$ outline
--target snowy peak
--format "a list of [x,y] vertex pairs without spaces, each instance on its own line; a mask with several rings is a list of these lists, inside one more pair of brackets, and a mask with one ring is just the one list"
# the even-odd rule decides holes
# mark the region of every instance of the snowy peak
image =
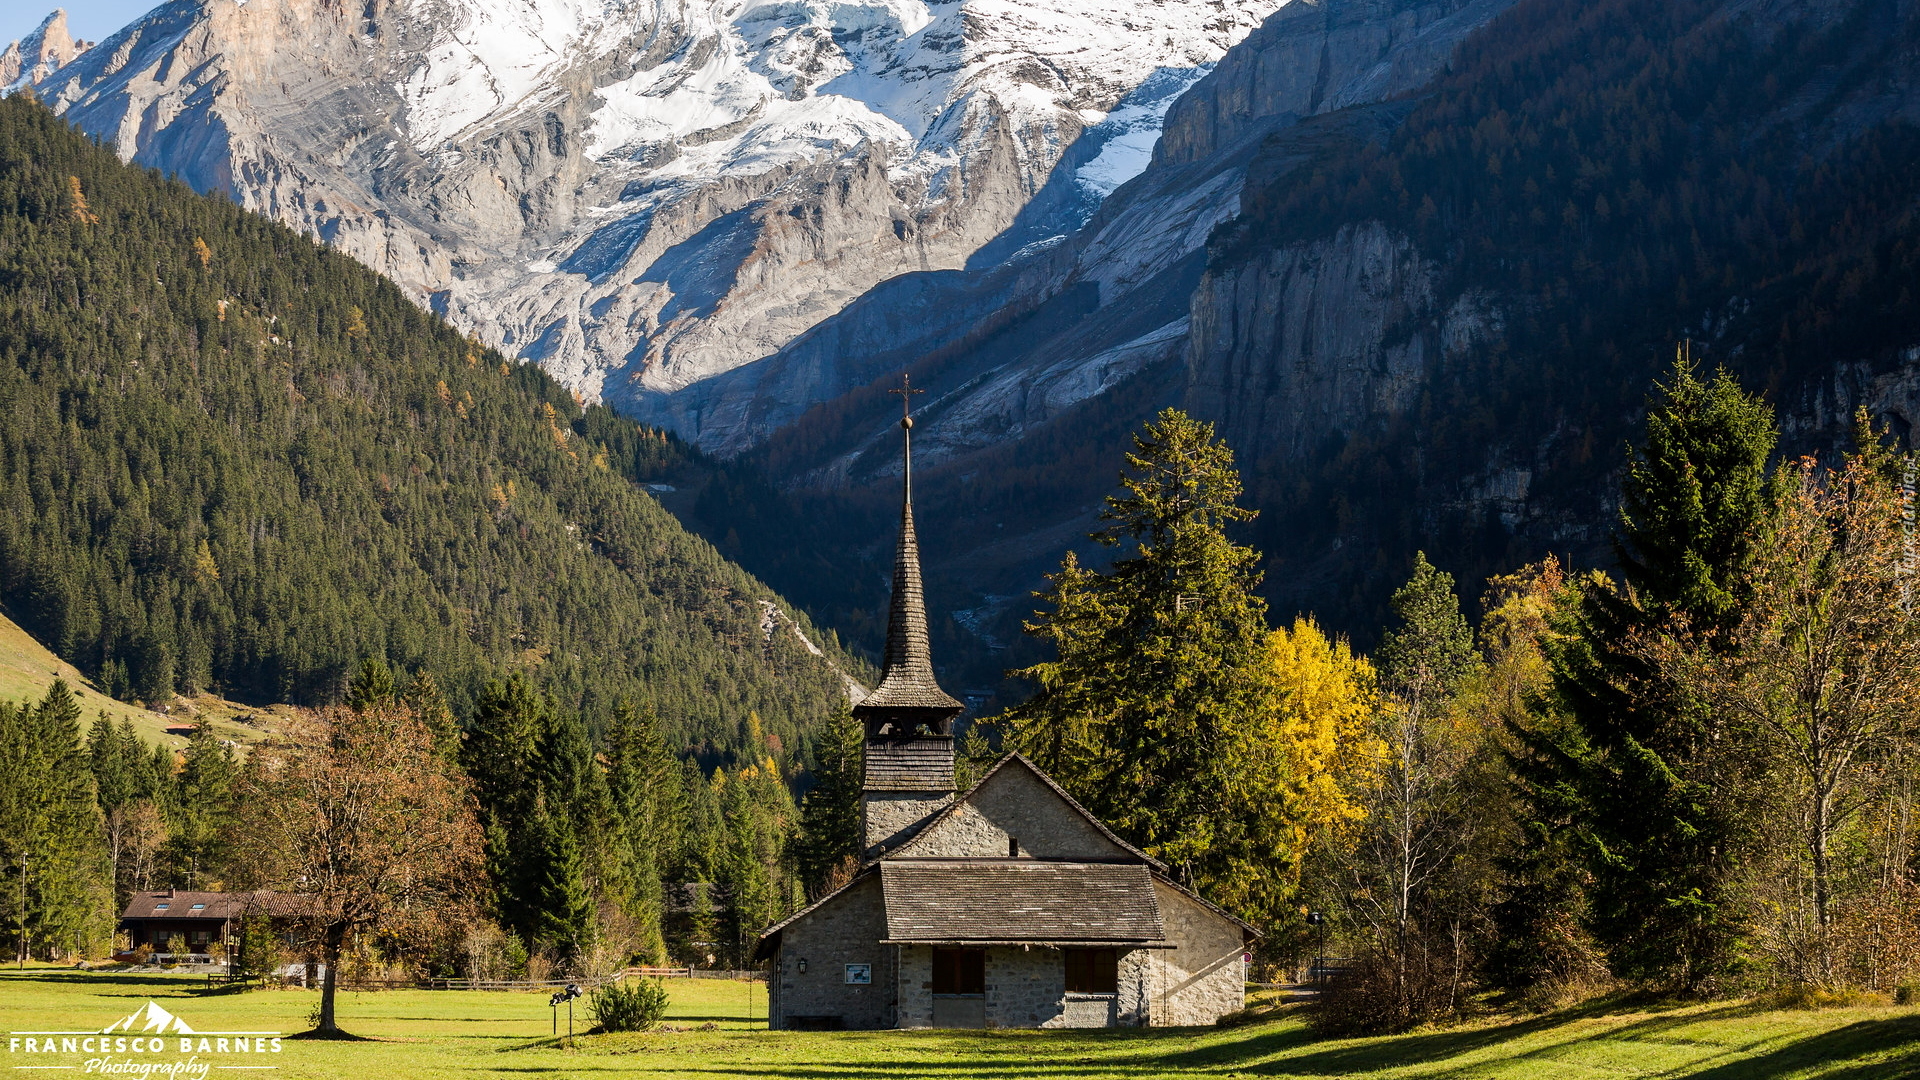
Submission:
[[102,1033],[127,1032],[136,1032],[160,1034],[195,1034],[194,1030],[164,1008],[150,1000],[133,1014],[103,1028]]
[[56,9],[31,33],[22,39],[11,43],[0,55],[0,87],[7,93],[42,82],[58,68],[68,63],[91,46],[90,42],[74,40],[68,32],[65,9]]
[[122,156],[166,171],[321,237],[387,274],[418,300],[515,355],[540,363],[576,392],[637,407],[778,351],[883,281],[917,271],[958,269],[1011,226],[1059,168],[1069,174],[1063,232],[1145,165],[1170,102],[1285,0],[668,0],[172,0],[40,79],[39,94],[72,122],[112,143]]

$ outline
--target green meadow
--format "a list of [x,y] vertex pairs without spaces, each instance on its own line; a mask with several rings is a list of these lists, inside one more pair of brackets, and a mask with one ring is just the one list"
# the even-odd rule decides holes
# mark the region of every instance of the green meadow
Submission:
[[[577,1038],[570,1048],[555,1042],[545,993],[401,991],[341,994],[341,1022],[366,1042],[286,1041],[279,1055],[203,1055],[211,1077],[243,1075],[223,1065],[273,1065],[272,1077],[422,1080],[487,1077],[779,1077],[803,1080],[880,1077],[1223,1077],[1561,1078],[1692,1077],[1720,1080],[1883,1080],[1920,1076],[1920,1009],[1886,1006],[1796,1010],[1737,1003],[1658,1007],[1588,1007],[1557,1014],[1381,1038],[1321,1041],[1291,1014],[1223,1030],[790,1033],[764,1031],[765,987],[741,981],[671,981],[672,1007],[661,1031]],[[295,1031],[304,1028],[318,994],[295,989],[210,994],[196,977],[32,970],[0,976],[0,1019],[8,1031],[98,1030],[153,1001],[198,1031]],[[89,1075],[85,1055],[30,1055],[15,1050],[7,1066],[72,1066],[40,1075]],[[576,1009],[576,1024],[588,1026],[584,1008]]]

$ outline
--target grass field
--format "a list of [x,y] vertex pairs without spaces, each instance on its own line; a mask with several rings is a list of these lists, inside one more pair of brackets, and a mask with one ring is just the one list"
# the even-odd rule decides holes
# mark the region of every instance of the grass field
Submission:
[[[178,749],[187,745],[185,737],[169,734],[167,728],[192,724],[203,716],[211,722],[217,735],[243,746],[259,740],[279,724],[275,717],[286,708],[262,709],[241,705],[210,695],[178,701],[164,714],[112,699],[92,686],[78,670],[55,655],[5,616],[0,614],[0,701],[39,700],[56,678],[64,678],[80,698],[82,731],[91,726],[99,712],[106,712],[115,723],[128,718],[145,741]],[[250,723],[236,723],[236,717],[247,717]]]
[[[554,1044],[545,994],[403,991],[340,995],[342,1025],[374,1042],[286,1042],[280,1055],[210,1055],[200,1060],[213,1066],[272,1064],[278,1077],[427,1079],[544,1075],[563,1078],[774,1077],[814,1080],[850,1078],[1211,1077],[1555,1078],[1694,1077],[1712,1080],[1887,1080],[1920,1076],[1920,1009],[1888,1007],[1776,1012],[1737,1003],[1655,1009],[1586,1009],[1545,1017],[1378,1039],[1318,1041],[1293,1017],[1226,1030],[1183,1029],[1083,1032],[919,1032],[796,1033],[763,1031],[747,1017],[765,1017],[764,987],[743,982],[671,981],[672,1004],[666,1031],[580,1038],[571,1050]],[[0,1020],[8,1031],[97,1030],[153,1000],[199,1031],[304,1029],[318,994],[298,990],[203,994],[196,978],[42,970],[0,975]],[[7,1065],[71,1065],[87,1076],[84,1055],[28,1055],[11,1051]]]

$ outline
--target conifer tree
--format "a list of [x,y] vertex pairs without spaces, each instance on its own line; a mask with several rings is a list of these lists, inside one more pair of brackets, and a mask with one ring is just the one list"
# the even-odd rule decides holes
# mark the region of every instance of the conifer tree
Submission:
[[240,768],[231,748],[222,744],[209,724],[200,723],[190,736],[169,804],[168,876],[179,887],[203,889],[222,879],[234,820],[234,786]]
[[862,845],[860,798],[863,785],[864,726],[848,711],[837,717],[821,735],[815,747],[814,785],[802,798],[800,833],[796,843],[796,861],[800,879],[809,899],[817,899],[846,881],[850,870],[857,867]]
[[111,927],[113,897],[109,865],[104,857],[103,832],[79,727],[80,709],[64,680],[56,679],[40,703],[0,703],[0,881],[0,905],[14,934],[17,955],[51,958],[85,953],[101,944]]
[[1230,448],[1215,439],[1212,426],[1168,408],[1136,435],[1121,482],[1124,494],[1109,497],[1102,518],[1110,524],[1093,538],[1123,553],[1107,573],[1081,566],[1071,551],[1043,597],[1051,609],[1038,614],[1027,629],[1053,645],[1058,658],[1017,673],[1039,686],[1033,698],[998,718],[1010,747],[1028,753],[1105,821],[1192,881],[1203,882],[1229,859],[1234,842],[1223,830],[1232,813],[1223,803],[1221,748],[1240,718],[1262,708],[1267,688],[1265,605],[1255,594],[1257,553],[1230,540],[1226,529],[1255,515],[1236,504],[1242,490]]
[[612,840],[606,887],[609,897],[631,923],[630,947],[633,954],[649,965],[668,961],[664,933],[665,900],[662,873],[678,864],[686,823],[686,807],[679,766],[658,735],[659,722],[651,709],[637,709],[624,701],[617,706],[606,738],[607,782]]
[[1678,363],[1649,410],[1646,442],[1634,450],[1623,489],[1617,549],[1621,583],[1591,580],[1549,652],[1557,701],[1571,721],[1565,730],[1535,732],[1531,751],[1547,773],[1522,787],[1541,823],[1572,813],[1578,820],[1591,887],[1588,917],[1616,975],[1694,993],[1709,988],[1735,968],[1740,956],[1739,880],[1751,826],[1741,802],[1753,763],[1733,750],[1714,712],[1663,681],[1635,642],[1650,631],[1679,622],[1705,641],[1739,622],[1744,577],[1767,510],[1766,464],[1776,440],[1771,409],[1724,371],[1703,382],[1686,363]]

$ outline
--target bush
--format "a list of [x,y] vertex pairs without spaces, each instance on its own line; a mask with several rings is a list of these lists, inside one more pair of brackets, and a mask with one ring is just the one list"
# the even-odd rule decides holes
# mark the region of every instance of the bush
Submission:
[[1402,960],[1381,949],[1361,955],[1349,969],[1332,977],[1308,1017],[1311,1024],[1320,1034],[1337,1036],[1397,1033],[1457,1015],[1461,1008],[1460,987],[1462,980],[1438,949],[1412,951]]
[[1907,983],[1899,986],[1895,989],[1894,998],[1896,1004],[1904,1006],[1920,1005],[1920,983]]
[[668,1003],[668,993],[659,979],[634,979],[623,982],[609,983],[594,991],[590,998],[590,1011],[596,1024],[596,1030],[607,1032],[648,1030],[663,1017]]

